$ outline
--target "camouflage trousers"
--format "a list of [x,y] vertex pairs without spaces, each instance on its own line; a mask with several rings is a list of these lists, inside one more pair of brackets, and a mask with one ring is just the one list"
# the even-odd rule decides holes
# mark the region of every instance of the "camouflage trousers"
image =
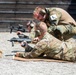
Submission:
[[59,59],[70,61],[76,61],[76,40],[72,39],[68,40],[67,42],[63,42],[53,37],[52,38],[51,36],[52,40],[48,40],[44,39],[39,42],[35,45],[33,53],[29,54],[33,57],[36,57],[42,53],[44,53],[45,56],[50,58]]

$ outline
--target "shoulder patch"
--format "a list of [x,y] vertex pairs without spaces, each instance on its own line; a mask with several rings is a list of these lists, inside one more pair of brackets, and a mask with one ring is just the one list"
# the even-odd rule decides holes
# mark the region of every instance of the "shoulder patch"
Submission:
[[55,14],[54,14],[50,16],[51,21],[52,20],[56,20],[57,19],[57,15]]

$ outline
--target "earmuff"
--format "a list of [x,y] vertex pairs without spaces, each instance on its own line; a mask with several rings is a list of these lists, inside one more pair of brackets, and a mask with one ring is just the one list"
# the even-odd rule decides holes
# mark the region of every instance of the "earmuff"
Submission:
[[40,12],[40,14],[44,14],[42,15],[46,14],[46,12],[43,8]]
[[43,9],[40,11],[45,14],[47,12]]

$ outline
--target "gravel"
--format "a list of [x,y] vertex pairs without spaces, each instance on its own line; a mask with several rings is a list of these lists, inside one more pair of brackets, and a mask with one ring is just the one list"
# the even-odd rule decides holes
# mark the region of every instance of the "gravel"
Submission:
[[9,39],[13,37],[17,37],[16,33],[13,32],[12,34],[4,32],[0,32],[0,50],[4,51],[3,52],[3,56],[4,57],[0,58],[0,75],[76,75],[76,63],[64,63],[54,62],[50,62],[38,61],[40,62],[36,61],[38,62],[30,61],[29,62],[17,61],[12,59],[14,54],[19,51],[24,51],[24,48],[21,47],[20,44],[16,43],[18,44],[14,44],[14,47],[12,47],[11,42],[8,41]]

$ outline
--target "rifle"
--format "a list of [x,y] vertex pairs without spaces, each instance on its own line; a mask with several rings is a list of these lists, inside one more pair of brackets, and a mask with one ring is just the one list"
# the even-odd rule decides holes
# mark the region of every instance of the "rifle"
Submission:
[[26,43],[31,43],[31,39],[29,38],[18,38],[14,37],[9,40],[8,41],[12,42],[12,48],[14,46],[14,42],[19,42],[20,43],[24,41],[28,42]]
[[10,27],[10,33],[14,32],[12,31],[15,30],[16,31],[27,32],[27,29],[26,31],[25,27],[22,26],[24,25],[19,24],[17,27],[12,25]]
[[[31,40],[27,35],[21,34],[17,34],[19,38],[14,37],[7,41],[13,42],[12,43],[12,48],[14,46],[14,42],[19,42],[20,43],[24,41],[26,41],[28,43],[32,42],[31,41]],[[18,27],[10,26],[10,32],[11,34],[13,30],[24,32],[27,32],[25,28],[24,29],[23,25],[18,24],[20,25]],[[28,45],[25,49],[25,52],[28,52],[32,50],[32,47]],[[35,25],[33,24],[34,22],[33,21],[29,21],[28,25],[26,26],[30,26],[31,28]],[[23,45],[26,46],[26,45],[27,44]]]
[[9,40],[8,41],[12,42],[12,48],[14,46],[14,42],[19,42],[20,43],[24,41],[26,41],[26,43],[24,42],[25,43],[21,46],[24,47],[25,47],[25,52],[30,52],[33,48],[29,45],[27,44],[30,43],[31,43],[31,39],[29,38],[18,38],[14,37]]

